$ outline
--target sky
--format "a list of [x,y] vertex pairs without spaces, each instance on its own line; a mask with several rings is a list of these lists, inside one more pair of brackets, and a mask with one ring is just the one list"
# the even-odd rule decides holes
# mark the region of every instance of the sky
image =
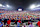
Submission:
[[0,3],[4,5],[8,4],[9,5],[12,7],[12,10],[17,10],[18,8],[22,8],[24,10],[30,10],[28,9],[31,4],[36,4],[40,3],[40,0],[0,0]]

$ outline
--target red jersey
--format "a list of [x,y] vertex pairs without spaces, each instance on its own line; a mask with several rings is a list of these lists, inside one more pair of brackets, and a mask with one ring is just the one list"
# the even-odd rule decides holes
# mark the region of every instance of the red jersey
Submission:
[[11,20],[8,20],[7,22],[8,26],[11,22]]
[[20,19],[18,22],[21,23]]
[[37,25],[40,26],[40,21],[38,21]]

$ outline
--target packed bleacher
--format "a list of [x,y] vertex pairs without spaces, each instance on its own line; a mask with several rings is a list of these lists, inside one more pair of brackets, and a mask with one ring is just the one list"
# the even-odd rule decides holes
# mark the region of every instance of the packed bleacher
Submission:
[[[23,23],[27,23],[25,24],[28,25],[30,24],[27,22],[31,22],[32,24],[32,22],[37,24],[34,25],[38,24],[35,22],[39,22],[37,21],[40,20],[40,13],[33,12],[27,11],[26,12],[24,11],[20,12],[16,11],[18,12],[14,11],[0,11],[0,22],[4,23],[2,24],[8,26],[9,26],[9,24],[11,25],[13,22],[14,24],[13,25],[15,25],[16,23],[16,26],[18,21],[20,24],[21,25],[23,25]],[[11,22],[11,24],[10,23]]]

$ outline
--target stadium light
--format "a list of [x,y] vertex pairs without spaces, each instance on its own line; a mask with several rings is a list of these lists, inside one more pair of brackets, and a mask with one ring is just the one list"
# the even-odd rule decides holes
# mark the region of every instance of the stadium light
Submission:
[[36,7],[35,4],[32,4],[30,7],[30,9],[34,9]]
[[2,4],[0,4],[0,7],[2,7]]
[[37,5],[33,4],[32,5],[31,4],[29,8],[32,10],[35,10],[40,9],[40,4]]
[[36,7],[39,7],[40,5],[39,3]]
[[5,7],[4,5],[3,7]]
[[38,4],[35,9],[40,9],[40,4]]
[[9,7],[9,5],[5,5],[8,7]]

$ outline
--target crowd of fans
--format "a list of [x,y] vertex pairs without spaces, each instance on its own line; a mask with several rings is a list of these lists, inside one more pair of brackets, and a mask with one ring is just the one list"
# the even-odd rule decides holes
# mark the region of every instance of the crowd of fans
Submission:
[[[39,18],[40,15],[35,14],[37,15],[34,14],[34,13],[22,12],[18,13],[20,12],[14,13],[13,12],[11,13],[7,12],[9,13],[6,12],[0,15],[0,27],[2,27],[4,26],[2,25],[6,25],[6,27],[8,26],[9,27],[12,20],[15,24],[16,22],[18,27],[21,25],[19,24],[23,22],[20,20],[40,20],[40,16]],[[31,26],[34,27],[32,25],[32,21],[31,23],[28,23],[29,27]],[[38,23],[40,22],[36,23],[39,25]],[[25,25],[23,26],[25,27]],[[19,21],[16,21],[17,20]],[[5,24],[3,24],[3,23],[4,23]],[[7,22],[7,25],[6,24]]]

